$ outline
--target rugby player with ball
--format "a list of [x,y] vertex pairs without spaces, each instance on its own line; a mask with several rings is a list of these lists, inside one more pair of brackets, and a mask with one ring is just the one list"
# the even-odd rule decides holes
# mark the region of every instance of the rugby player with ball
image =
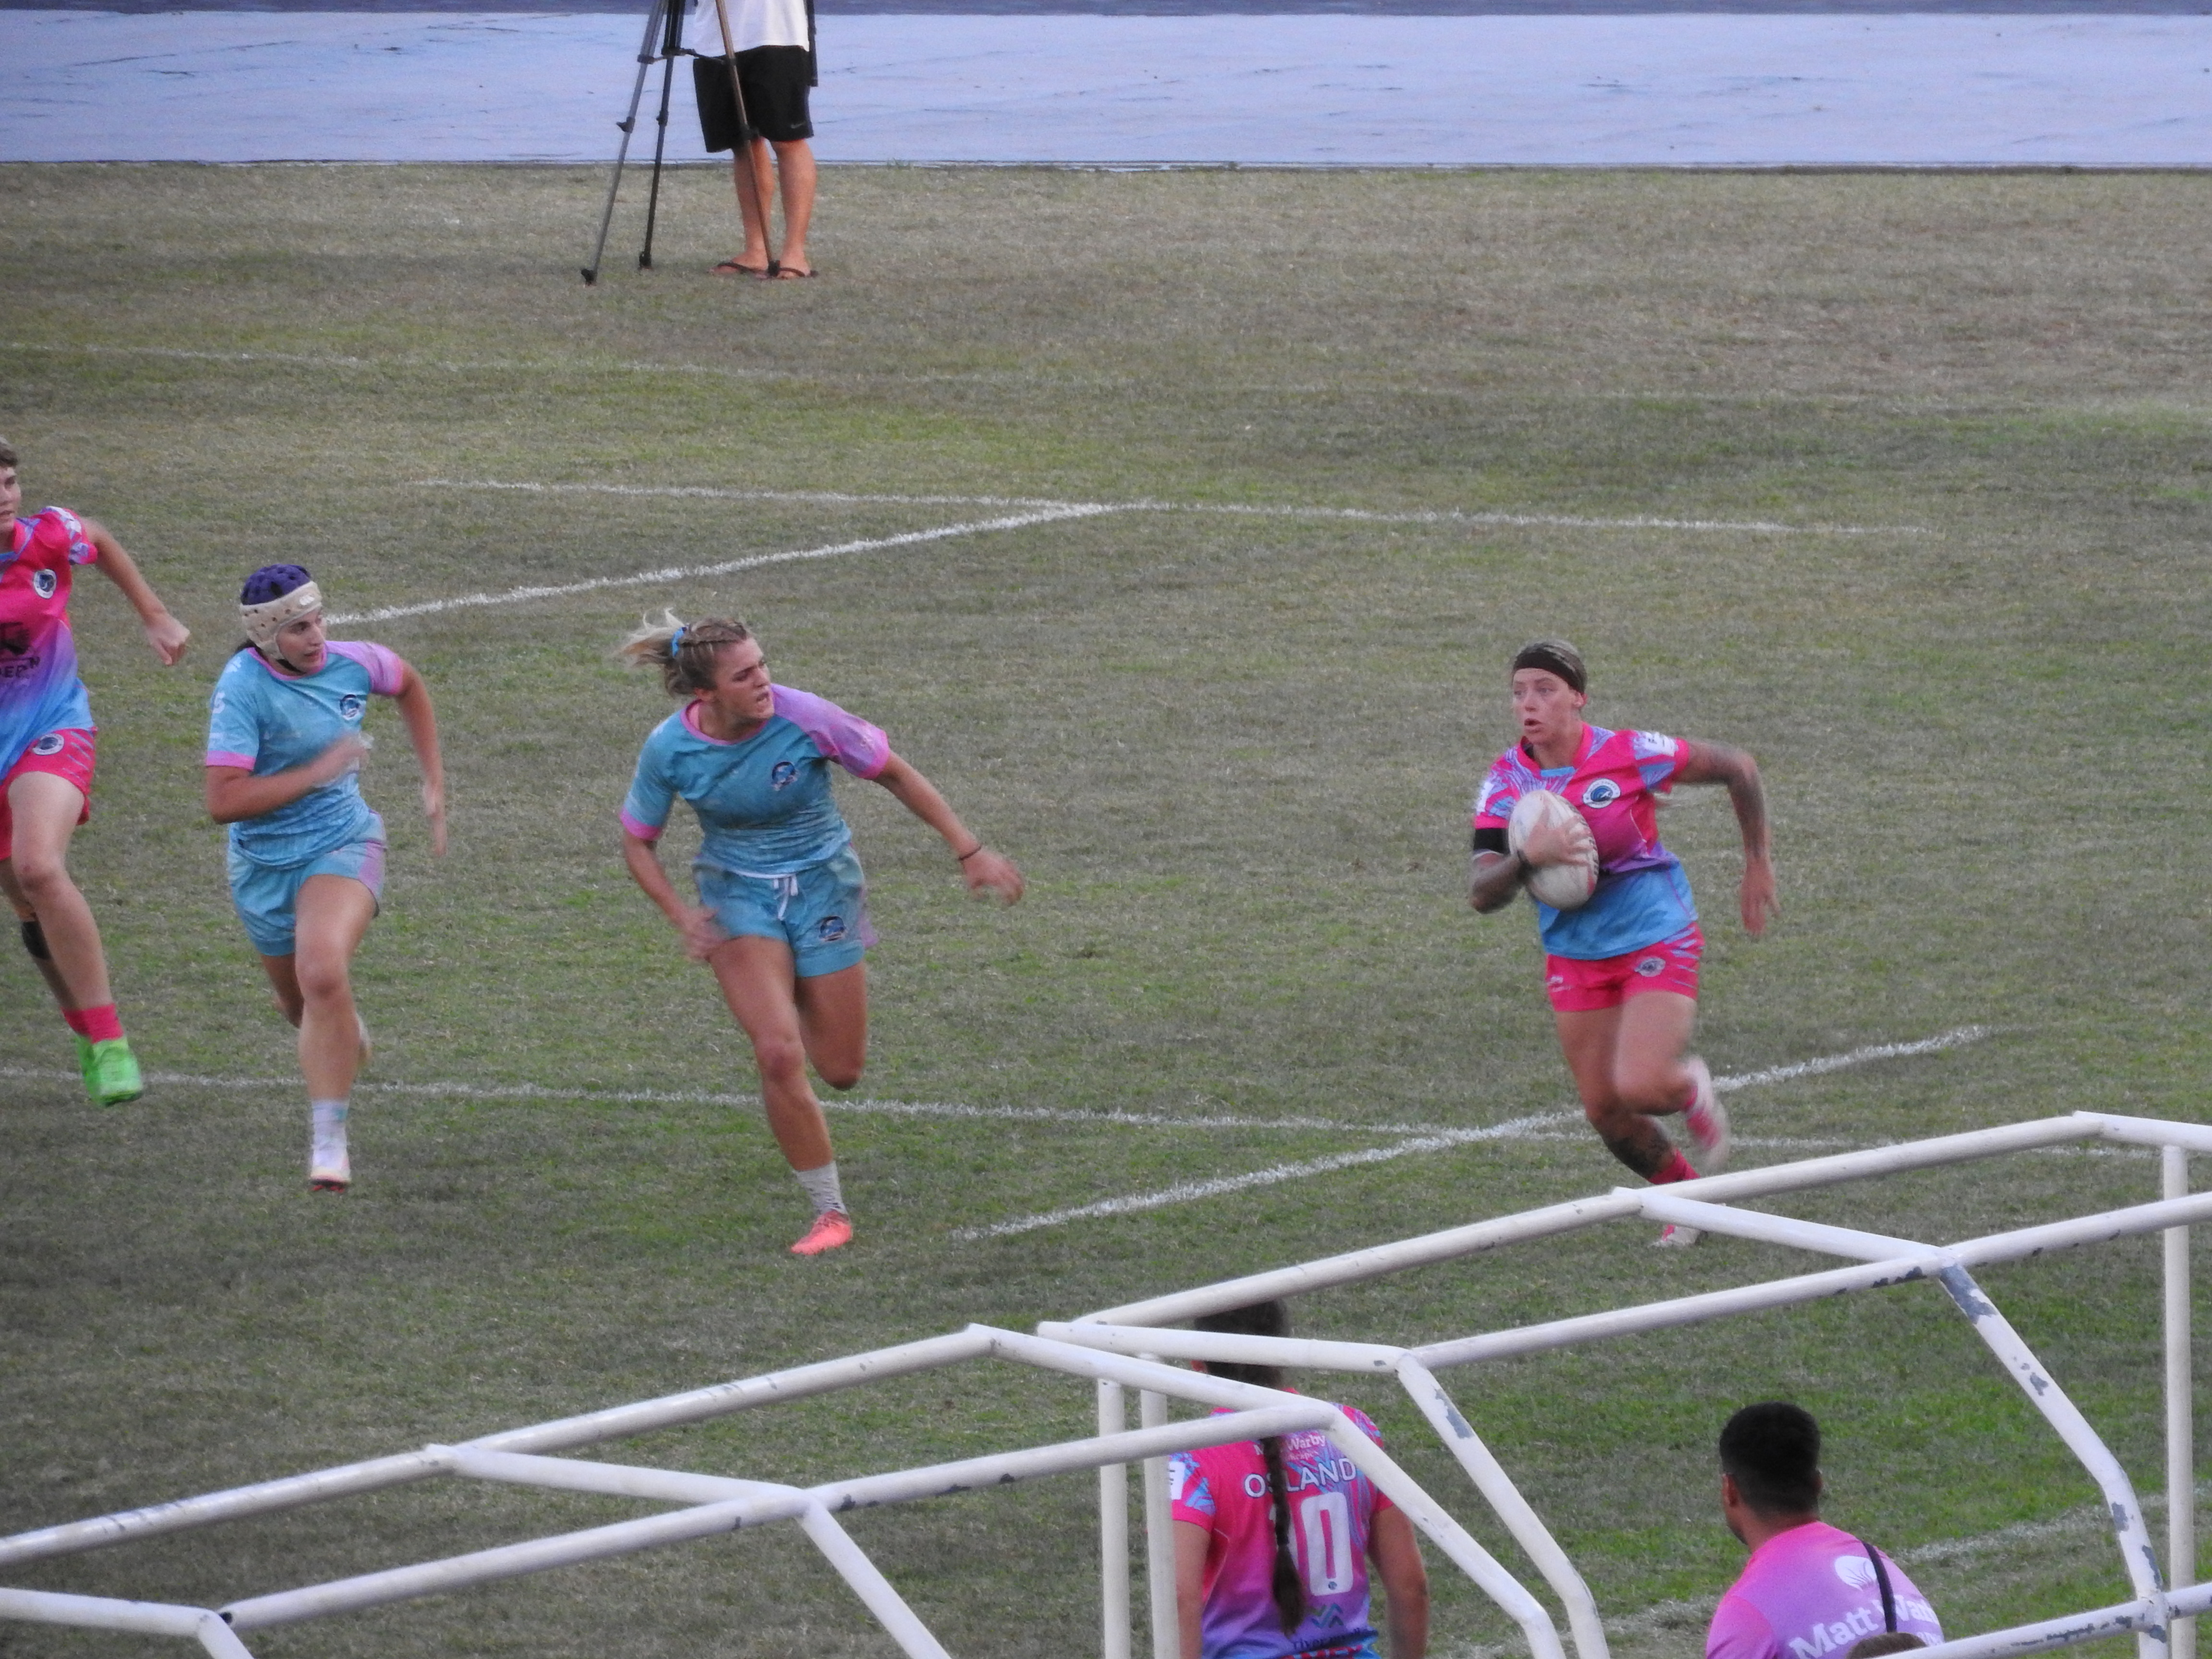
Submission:
[[[1485,915],[1504,908],[1524,886],[1535,903],[1556,1028],[1588,1120],[1620,1162],[1656,1185],[1718,1172],[1729,1154],[1729,1126],[1705,1062],[1686,1052],[1694,1026],[1702,937],[1686,874],[1657,837],[1656,800],[1677,784],[1724,784],[1739,821],[1745,854],[1739,912],[1747,932],[1758,938],[1778,908],[1763,787],[1753,757],[1733,747],[1646,732],[1607,730],[1585,722],[1587,673],[1581,654],[1563,641],[1538,641],[1522,647],[1512,659],[1510,699],[1520,740],[1491,766],[1474,805],[1471,907]],[[1680,1113],[1699,1162],[1695,1168],[1654,1120]],[[1664,1246],[1695,1243],[1697,1230],[1668,1225],[1656,1242]]]

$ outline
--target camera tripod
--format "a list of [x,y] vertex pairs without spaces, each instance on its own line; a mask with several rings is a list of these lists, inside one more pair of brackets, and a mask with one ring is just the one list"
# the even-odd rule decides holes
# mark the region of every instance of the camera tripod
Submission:
[[[637,58],[638,68],[627,115],[617,125],[622,136],[591,263],[580,272],[586,287],[596,285],[617,198],[647,79],[653,64],[659,63],[663,68],[645,233],[637,265],[641,271],[653,269],[652,252],[662,173],[675,62],[683,56],[699,56],[683,46],[684,17],[693,0],[651,0]],[[723,0],[714,0],[722,25],[725,49],[740,132],[748,127],[742,93]]]

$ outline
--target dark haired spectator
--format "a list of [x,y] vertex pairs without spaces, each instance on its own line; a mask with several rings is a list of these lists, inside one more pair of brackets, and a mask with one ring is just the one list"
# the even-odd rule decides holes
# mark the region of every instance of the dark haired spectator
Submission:
[[1854,1644],[1844,1659],[1886,1659],[1891,1656],[1925,1648],[1929,1644],[1920,1636],[1900,1631],[1869,1637]]
[[1934,1610],[1898,1566],[1874,1547],[1821,1521],[1818,1512],[1824,1484],[1819,1468],[1821,1435],[1813,1417],[1794,1403],[1771,1401],[1747,1406],[1729,1419],[1719,1438],[1722,1508],[1729,1530],[1752,1551],[1742,1574],[1722,1599],[1708,1633],[1706,1659],[1856,1659],[1856,1645],[1871,1638],[1911,1636],[1913,1647],[1944,1639]]

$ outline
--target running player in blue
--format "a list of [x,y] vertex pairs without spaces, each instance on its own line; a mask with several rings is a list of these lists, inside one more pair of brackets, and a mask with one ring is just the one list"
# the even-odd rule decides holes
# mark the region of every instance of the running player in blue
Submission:
[[[1423,1659],[1428,1636],[1429,1596],[1425,1571],[1412,1522],[1317,1430],[1233,1443],[1173,1455],[1169,1475],[1176,1570],[1176,1601],[1183,1659],[1379,1659],[1370,1592],[1370,1565],[1385,1589],[1389,1659]],[[1279,1301],[1198,1318],[1200,1331],[1276,1337],[1289,1335],[1288,1312]],[[1287,1387],[1282,1370],[1272,1365],[1216,1361],[1194,1363],[1195,1369],[1230,1380],[1279,1390]],[[1347,1406],[1345,1415],[1379,1446],[1382,1436],[1366,1415]]]
[[[881,786],[947,842],[970,890],[1017,902],[1024,890],[1019,870],[969,832],[927,778],[892,751],[882,731],[819,696],[771,683],[762,647],[744,623],[719,618],[681,625],[671,613],[664,623],[639,629],[622,646],[631,665],[657,668],[668,694],[688,701],[647,737],[621,814],[629,872],[682,935],[688,952],[713,969],[731,1012],[752,1042],[769,1126],[815,1209],[815,1222],[791,1250],[811,1256],[848,1243],[853,1236],[823,1112],[807,1079],[807,1063],[835,1089],[854,1087],[864,1069],[866,1034],[865,946],[875,941],[866,917],[862,872],[831,791],[830,763]],[[694,869],[701,904],[686,904],[660,864],[657,844],[678,797],[693,806],[703,835]]]
[[431,698],[418,672],[382,645],[326,639],[320,591],[302,567],[276,564],[254,571],[241,590],[241,615],[249,640],[227,663],[212,695],[205,765],[207,807],[216,822],[229,824],[228,870],[236,912],[262,962],[282,1013],[299,1031],[299,1054],[311,1102],[310,1190],[343,1193],[351,1184],[347,1124],[350,1090],[368,1045],[349,986],[349,962],[380,908],[386,852],[384,822],[362,799],[356,774],[369,745],[362,726],[372,696],[393,698],[422,771],[422,798],[437,855],[447,845],[442,763]]

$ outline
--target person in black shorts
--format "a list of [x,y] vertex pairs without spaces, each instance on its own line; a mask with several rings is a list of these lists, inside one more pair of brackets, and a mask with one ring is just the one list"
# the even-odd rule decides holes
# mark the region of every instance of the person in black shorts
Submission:
[[[817,171],[811,147],[810,88],[817,84],[812,0],[701,0],[703,39],[696,46],[695,85],[704,143],[708,151],[733,150],[733,177],[744,233],[742,250],[714,267],[716,274],[766,279],[803,279],[817,275],[805,250]],[[769,204],[780,180],[784,232],[779,252],[770,255]],[[741,119],[725,52],[722,17],[725,11],[734,41],[744,116]]]

